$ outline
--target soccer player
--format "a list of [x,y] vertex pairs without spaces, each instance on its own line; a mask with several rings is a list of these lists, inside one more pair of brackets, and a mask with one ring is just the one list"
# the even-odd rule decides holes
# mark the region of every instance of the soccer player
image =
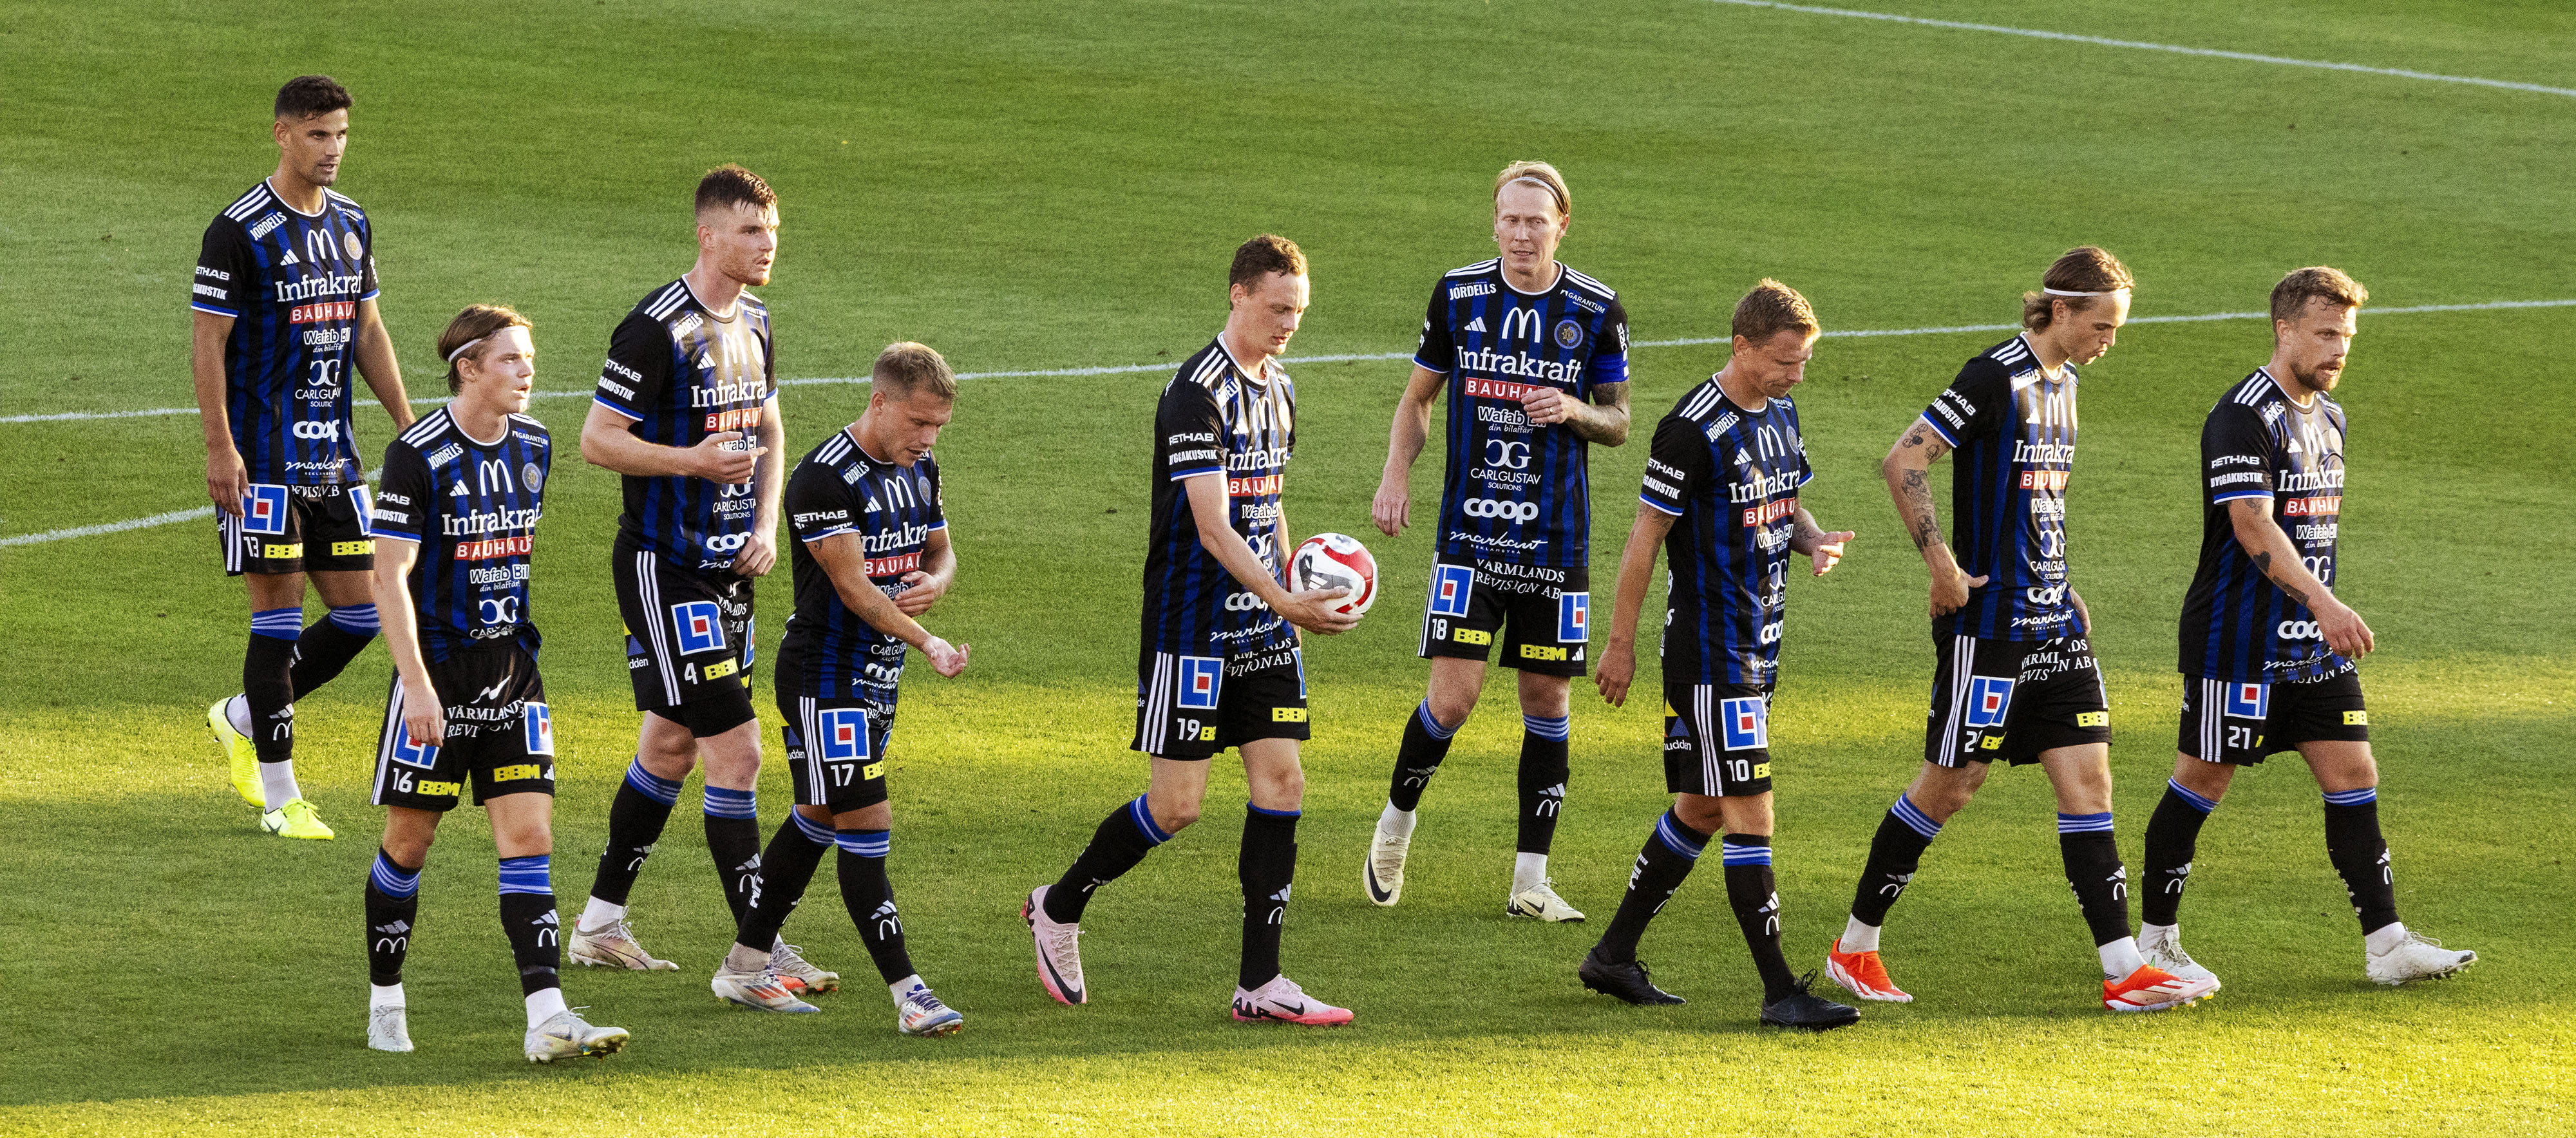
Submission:
[[932,445],[952,414],[958,386],[944,358],[925,345],[907,342],[888,346],[874,363],[870,399],[860,418],[809,452],[790,474],[785,493],[796,601],[774,668],[777,704],[797,802],[762,857],[761,879],[729,954],[710,982],[718,997],[770,1011],[814,1012],[770,966],[782,924],[800,901],[824,853],[837,847],[841,897],[896,1004],[898,1030],[908,1035],[945,1035],[963,1029],[963,1015],[943,1004],[913,968],[886,870],[891,824],[885,761],[908,645],[919,648],[939,675],[953,677],[964,671],[970,650],[933,635],[916,622],[955,581],[956,565]]
[[[389,335],[380,317],[371,221],[354,200],[332,190],[347,148],[351,95],[328,75],[304,75],[285,83],[275,98],[272,134],[281,154],[276,170],[225,208],[206,229],[192,279],[192,369],[207,455],[207,491],[216,509],[225,572],[244,578],[252,611],[240,693],[215,702],[208,710],[208,725],[228,757],[233,788],[260,812],[261,831],[289,838],[330,839],[334,834],[300,792],[292,764],[294,701],[336,677],[378,634],[378,614],[370,595],[369,497],[357,451],[346,380],[352,363],[400,430],[414,422]],[[329,612],[308,627],[301,621],[308,577]]]
[[[577,964],[648,970],[678,967],[643,950],[628,924],[626,902],[641,866],[660,837],[686,778],[703,755],[705,832],[726,901],[738,926],[760,872],[755,787],[760,761],[759,728],[748,692],[752,659],[753,582],[772,570],[784,463],[769,314],[746,287],[768,283],[778,244],[777,197],[767,183],[741,166],[725,165],[706,173],[695,193],[697,261],[688,274],[651,292],[616,328],[580,440],[584,459],[622,474],[624,505],[612,560],[636,705],[642,713],[637,753],[610,808],[608,842],[568,949]],[[800,971],[801,960],[785,952],[781,972]]]
[[1818,577],[1835,567],[1852,532],[1825,532],[1799,500],[1799,489],[1812,478],[1790,390],[1801,382],[1821,327],[1805,297],[1775,280],[1764,279],[1735,307],[1731,359],[1715,376],[1685,394],[1656,428],[1641,491],[1641,506],[1620,563],[1610,637],[1594,678],[1607,702],[1623,707],[1636,673],[1635,636],[1659,545],[1668,558],[1671,586],[1662,642],[1666,788],[1678,796],[1647,837],[1616,915],[1576,972],[1584,986],[1635,1004],[1679,1004],[1686,1001],[1653,985],[1635,950],[1647,926],[1689,874],[1714,832],[1719,832],[1727,895],[1764,986],[1759,1016],[1764,1023],[1823,1030],[1858,1022],[1857,1010],[1811,994],[1812,975],[1794,979],[1781,947],[1780,908],[1772,866],[1772,785],[1767,729],[1792,551],[1807,554]]
[[473,801],[487,809],[497,850],[500,915],[518,970],[528,1019],[523,1050],[530,1062],[613,1053],[627,1042],[626,1029],[592,1026],[565,1004],[559,985],[559,927],[550,877],[554,745],[550,714],[536,662],[541,638],[531,616],[531,548],[552,457],[549,431],[524,413],[534,385],[530,323],[510,308],[476,304],[459,313],[438,341],[454,400],[419,420],[388,446],[373,519],[386,543],[372,579],[395,666],[376,762],[372,801],[387,808],[385,833],[364,892],[371,985],[368,1046],[383,1051],[411,1052],[401,972],[418,919],[420,874],[438,825],[470,782]]
[[2180,620],[2179,665],[2186,679],[2175,771],[2147,829],[2141,949],[2147,959],[2175,975],[2219,981],[2182,949],[2177,913],[2193,867],[2197,834],[2241,767],[2257,766],[2272,752],[2297,750],[2323,792],[2327,858],[2344,881],[2364,933],[2366,977],[2389,986],[2456,973],[2478,959],[2411,932],[2397,917],[2389,852],[2378,822],[2377,781],[2357,660],[2375,647],[2373,633],[2357,613],[2334,596],[2339,517],[2345,480],[2345,411],[2333,399],[2368,291],[2336,268],[2295,269],[2270,294],[2275,349],[2268,363],[2231,388],[2208,415],[2201,441],[2204,529],[2200,560]]
[[1282,503],[1283,473],[1294,447],[1295,391],[1277,362],[1309,303],[1306,258],[1292,241],[1265,233],[1237,248],[1229,275],[1230,314],[1220,335],[1184,363],[1161,395],[1154,423],[1153,498],[1144,578],[1136,729],[1131,748],[1150,756],[1149,792],[1110,811],[1061,880],[1032,890],[1021,911],[1033,934],[1039,979],[1050,996],[1068,1005],[1088,1002],[1078,949],[1079,922],[1094,891],[1121,876],[1200,815],[1213,755],[1229,746],[1240,749],[1250,790],[1238,868],[1244,904],[1242,951],[1232,1013],[1235,1020],[1328,1026],[1350,1023],[1352,1012],[1313,999],[1279,970],[1279,945],[1293,877],[1304,781],[1298,743],[1310,736],[1299,629],[1333,635],[1355,626],[1358,617],[1330,611],[1342,588],[1288,592],[1282,582],[1291,544]]
[[[2023,332],[1967,361],[1951,384],[1902,433],[1881,466],[1899,514],[1930,571],[1930,609],[1937,660],[1921,771],[1878,826],[1845,931],[1829,952],[1828,974],[1862,1000],[1911,1001],[1888,977],[1878,952],[1881,926],[1934,836],[1982,785],[1994,761],[2040,765],[2053,784],[2064,870],[2096,946],[2104,978],[2100,998],[2111,1011],[2158,1011],[2183,1006],[2214,989],[2210,983],[2174,977],[2144,960],[2128,927],[2126,874],[2114,841],[2107,699],[2089,642],[2090,616],[2068,573],[2065,495],[2077,443],[2077,367],[2107,353],[2128,313],[2133,277],[2114,255],[2088,245],[2066,252],[2046,271],[2042,290],[2023,294]],[[1929,464],[1956,449],[1959,463],[1952,480],[1955,551],[1943,540],[1928,481]]]
[[1507,165],[1494,183],[1494,234],[1501,256],[1446,273],[1433,290],[1410,378],[1393,418],[1388,458],[1371,509],[1377,528],[1393,537],[1410,523],[1409,472],[1425,447],[1433,404],[1448,393],[1446,466],[1432,581],[1418,652],[1432,661],[1427,696],[1404,727],[1388,798],[1362,869],[1365,894],[1377,905],[1397,904],[1420,799],[1481,694],[1487,659],[1499,640],[1505,666],[1516,670],[1525,731],[1520,755],[1518,841],[1505,912],[1551,922],[1584,918],[1553,891],[1546,864],[1567,786],[1571,678],[1588,672],[1589,444],[1622,445],[1629,431],[1626,316],[1614,290],[1554,260],[1570,221],[1570,194],[1560,172],[1545,162]]

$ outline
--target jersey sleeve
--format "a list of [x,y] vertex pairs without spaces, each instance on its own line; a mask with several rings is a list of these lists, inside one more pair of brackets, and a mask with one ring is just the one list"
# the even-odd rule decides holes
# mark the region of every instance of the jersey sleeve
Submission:
[[1453,345],[1447,305],[1445,301],[1447,283],[1445,278],[1435,284],[1428,306],[1413,362],[1425,370],[1446,374],[1453,370],[1456,357]]
[[928,529],[933,531],[944,530],[947,525],[944,512],[944,491],[939,469],[934,459],[926,456],[919,461],[925,468],[924,472],[930,488],[928,499]]
[[2001,364],[1982,355],[1966,363],[1951,384],[1932,401],[1920,418],[1955,449],[1967,440],[1993,434],[2006,419],[2012,402],[2009,379]]
[[238,318],[256,290],[254,253],[245,230],[236,222],[219,216],[206,230],[201,243],[201,253],[192,276],[191,309],[220,316]]
[[1627,383],[1629,379],[1627,355],[1629,336],[1628,321],[1622,304],[1614,297],[1609,303],[1586,370],[1591,385],[1597,386]]
[[791,475],[782,496],[782,512],[786,515],[791,534],[799,541],[807,544],[856,531],[860,520],[854,513],[852,499],[836,471],[829,465],[811,460],[799,463]]
[[361,259],[361,290],[358,299],[362,302],[377,299],[380,291],[374,254],[372,219],[368,218],[363,223],[364,240]]
[[669,335],[660,324],[639,311],[630,313],[616,328],[594,395],[595,403],[631,420],[644,420],[648,409],[660,406],[671,377],[671,352]]
[[1215,396],[1197,384],[1179,379],[1168,385],[1158,407],[1156,419],[1156,445],[1158,460],[1168,479],[1176,481],[1199,475],[1222,475],[1226,467],[1222,445],[1223,427]]
[[430,512],[440,503],[429,466],[419,451],[398,439],[388,445],[369,520],[370,535],[419,542],[430,526]]
[[2214,409],[2204,426],[2201,444],[2205,499],[2210,506],[2245,498],[2271,498],[2273,491],[2272,475],[2278,456],[2275,441],[2255,410],[2229,401]]
[[1669,515],[1682,516],[1689,500],[1713,477],[1713,462],[1696,423],[1679,415],[1667,415],[1656,428],[1647,459],[1640,499],[1644,504]]

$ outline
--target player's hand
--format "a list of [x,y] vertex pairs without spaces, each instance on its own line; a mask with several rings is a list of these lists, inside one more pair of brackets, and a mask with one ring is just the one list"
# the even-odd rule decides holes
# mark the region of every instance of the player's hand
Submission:
[[684,452],[690,475],[724,484],[742,485],[751,482],[756,470],[758,457],[766,453],[766,448],[754,446],[736,449],[730,445],[745,437],[742,431],[714,432]]
[[2331,650],[2350,659],[2356,659],[2375,650],[2375,637],[2355,610],[2330,597],[2324,598],[2324,608],[2311,607],[2320,631]]
[[1947,572],[1935,571],[1930,585],[1930,611],[1934,617],[1950,615],[1968,602],[1970,589],[1985,585],[1989,578],[1985,576],[1970,577],[1962,570],[1952,565]]
[[2079,594],[2070,586],[2067,591],[2068,597],[2078,616],[2081,629],[2085,634],[2090,635],[2091,627],[2089,608]]
[[917,618],[930,609],[945,592],[945,585],[923,571],[915,570],[899,578],[905,588],[891,597],[898,610],[908,616]]
[[967,667],[971,646],[961,643],[953,647],[943,639],[933,636],[920,648],[934,670],[942,676],[952,678],[960,674]]
[[1809,551],[1814,576],[1820,577],[1828,573],[1837,565],[1844,555],[1845,544],[1856,536],[1854,531],[1837,531],[1820,535]]
[[238,518],[245,517],[244,500],[248,494],[249,482],[244,464],[237,450],[226,446],[220,453],[210,453],[207,466],[207,486],[210,498],[219,513]]
[[402,685],[404,694],[402,713],[403,729],[414,746],[426,748],[443,744],[445,724],[442,707],[433,687],[424,682],[417,685],[406,680]]
[[732,564],[732,571],[738,576],[753,578],[765,576],[774,568],[776,559],[775,535],[756,527],[746,535],[745,543]]
[[1594,679],[1604,699],[1614,707],[1623,707],[1633,682],[1637,666],[1633,645],[1614,644],[1607,645],[1598,659]]
[[1390,537],[1396,536],[1409,525],[1409,509],[1410,503],[1409,478],[1389,477],[1383,479],[1372,501],[1372,519],[1381,532]]
[[1566,422],[1574,418],[1578,412],[1579,405],[1556,388],[1540,386],[1525,391],[1521,398],[1525,414],[1535,426],[1549,426]]
[[1289,593],[1282,604],[1275,606],[1281,617],[1300,629],[1325,635],[1337,635],[1356,627],[1359,615],[1333,611],[1351,591],[1337,587]]

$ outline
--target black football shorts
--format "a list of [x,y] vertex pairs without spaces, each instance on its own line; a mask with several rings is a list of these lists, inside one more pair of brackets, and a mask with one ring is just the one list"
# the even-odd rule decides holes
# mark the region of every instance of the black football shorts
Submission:
[[1772,789],[1767,723],[1771,692],[1767,685],[1673,683],[1665,682],[1665,728],[1663,752],[1668,792],[1718,797],[1759,795]]
[[1144,649],[1140,657],[1137,726],[1130,748],[1155,757],[1180,760],[1204,760],[1222,750],[1265,739],[1305,740],[1311,737],[1301,651],[1293,646],[1265,650],[1227,655],[1194,656]]
[[619,541],[613,554],[613,573],[627,644],[627,665],[637,708],[685,725],[699,738],[719,735],[755,718],[749,692],[753,659],[753,582],[725,571],[702,573],[674,567],[649,551]]
[[1442,558],[1435,562],[1418,651],[1423,658],[1459,658],[1488,661],[1499,634],[1503,666],[1540,674],[1579,677],[1588,673],[1588,568],[1558,568]]
[[490,798],[517,793],[554,793],[554,739],[549,708],[534,658],[518,643],[497,643],[460,649],[446,660],[427,662],[429,677],[446,718],[445,739],[432,744],[412,739],[403,723],[402,708],[406,693],[398,672],[391,683],[379,745],[371,803],[441,812],[453,809],[469,780],[474,805],[482,805]]
[[1935,635],[1939,657],[1928,716],[1925,759],[1944,767],[2002,759],[2015,766],[2037,761],[2042,752],[2063,747],[2111,741],[2109,714],[2101,673],[2085,637],[2069,637],[2038,641],[2012,641]]
[[2260,764],[2271,753],[2295,749],[2301,743],[2331,741],[2368,742],[2368,716],[2356,667],[2348,663],[2339,671],[2310,681],[2255,684],[2186,676],[2178,744],[2179,753],[2207,761],[2247,766]]
[[364,483],[317,485],[252,484],[240,518],[218,512],[217,521],[227,575],[372,570],[374,546],[367,527],[372,505],[369,488]]

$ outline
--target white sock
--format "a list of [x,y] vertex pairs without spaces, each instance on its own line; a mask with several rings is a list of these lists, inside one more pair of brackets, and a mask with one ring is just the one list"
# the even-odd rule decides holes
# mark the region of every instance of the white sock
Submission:
[[370,985],[370,1008],[393,1007],[405,1007],[406,1001],[403,987],[399,982],[392,985]]
[[547,987],[524,997],[529,1028],[533,1030],[555,1015],[564,1011],[567,1007],[559,987]]
[[2161,926],[2149,924],[2142,924],[2136,940],[2143,942],[2179,943],[2178,924]]
[[751,948],[737,944],[730,947],[724,962],[725,971],[739,973],[759,972],[770,964],[771,952]]
[[1881,928],[1862,923],[1858,917],[1848,917],[1846,928],[1839,940],[1839,950],[1846,953],[1876,951],[1879,947]]
[[900,1006],[906,996],[915,990],[926,988],[926,984],[917,973],[916,973],[888,985],[890,993],[896,1004]]
[[301,797],[291,760],[275,762],[259,762],[258,766],[268,810],[276,810]]
[[2117,940],[2096,947],[2106,978],[2115,979],[2125,978],[2146,964],[2139,950],[2134,937],[2122,937]]
[[1548,854],[1516,853],[1513,874],[1512,895],[1516,896],[1523,892],[1540,884],[1545,880]]
[[577,924],[577,930],[595,932],[627,916],[627,906],[608,903],[595,896],[589,897]]
[[2381,955],[2393,950],[2407,939],[2407,928],[2400,922],[2393,922],[2380,929],[2365,935],[2366,951],[2372,955]]
[[248,709],[246,698],[237,694],[228,701],[226,713],[229,721],[234,730],[245,736],[250,736],[252,732],[253,722]]
[[1414,811],[1401,810],[1389,802],[1382,811],[1378,824],[1378,831],[1396,836],[1408,838],[1413,834],[1418,820],[1418,814]]

